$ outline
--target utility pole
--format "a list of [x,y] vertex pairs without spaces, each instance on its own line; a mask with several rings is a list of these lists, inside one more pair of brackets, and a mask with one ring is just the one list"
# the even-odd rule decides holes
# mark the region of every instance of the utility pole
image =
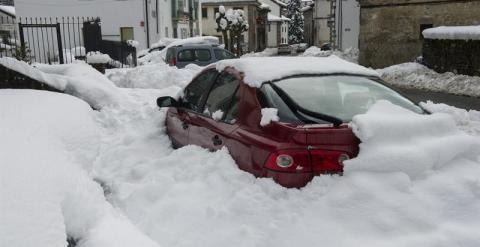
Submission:
[[336,1],[338,0],[329,0],[330,2],[330,13],[328,17],[327,23],[329,28],[330,36],[329,42],[330,42],[332,49],[336,49],[337,47],[336,40],[337,36],[336,23]]
[[194,0],[189,0],[189,23],[190,37],[193,37],[194,36],[193,31],[193,10]]
[[150,46],[150,41],[149,24],[149,13],[148,4],[148,0],[145,0],[145,24],[146,32],[147,48],[151,47]]

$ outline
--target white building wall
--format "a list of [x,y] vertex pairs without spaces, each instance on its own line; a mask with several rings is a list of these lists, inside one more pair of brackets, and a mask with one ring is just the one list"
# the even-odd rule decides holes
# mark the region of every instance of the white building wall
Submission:
[[267,47],[276,47],[278,46],[277,39],[277,28],[279,28],[280,22],[271,22],[267,25],[269,25],[268,35],[267,39],[268,37]]
[[283,22],[282,22],[281,26],[281,30],[280,35],[281,33],[280,42],[282,44],[288,44],[288,36],[289,22],[285,22],[287,21]]
[[337,25],[339,44],[341,49],[354,48],[358,48],[358,41],[360,25],[360,8],[359,4],[357,0],[338,0],[340,4],[338,5],[337,16]]
[[315,41],[314,45],[319,46],[323,45],[325,43],[329,42],[330,36],[330,31],[327,24],[327,19],[325,19],[329,16],[330,12],[330,2],[325,0],[317,0],[315,3],[313,11],[313,15],[315,20],[314,23],[315,33],[316,37],[314,37],[314,41]]
[[172,3],[171,0],[148,0],[149,23],[150,37],[150,44],[156,43],[162,38],[168,37],[173,38],[172,16],[171,7]]
[[[93,0],[89,1],[81,0],[24,0],[15,2],[17,16],[22,17],[56,17],[69,16],[100,17],[102,21],[102,34],[105,39],[116,40],[120,40],[120,27],[134,27],[134,37],[139,43],[138,49],[142,49],[146,48],[146,27],[140,24],[145,22],[145,17],[144,0],[131,0],[115,1]],[[150,42],[153,43],[165,35],[165,27],[168,27],[169,37],[171,37],[171,4],[169,0],[159,0],[159,22],[163,20],[162,27],[159,28],[159,33],[157,36],[155,20],[152,16],[152,10],[155,10],[156,0],[147,0],[149,4],[149,16]]]

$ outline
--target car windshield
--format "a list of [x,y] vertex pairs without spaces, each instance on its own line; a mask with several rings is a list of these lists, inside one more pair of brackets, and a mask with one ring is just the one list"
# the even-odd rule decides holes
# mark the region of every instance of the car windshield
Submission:
[[[294,77],[283,79],[273,83],[276,88],[284,92],[298,106],[312,112],[320,113],[338,118],[346,122],[350,122],[355,115],[365,113],[377,100],[386,100],[392,103],[418,113],[423,113],[423,110],[412,102],[391,89],[372,79],[360,76],[340,75],[331,75],[327,76],[314,76]],[[271,96],[269,101],[274,101],[271,90],[270,93],[264,93]],[[314,119],[312,116],[306,116],[310,119]],[[288,113],[291,119],[293,114]],[[269,91],[266,87],[263,91]]]

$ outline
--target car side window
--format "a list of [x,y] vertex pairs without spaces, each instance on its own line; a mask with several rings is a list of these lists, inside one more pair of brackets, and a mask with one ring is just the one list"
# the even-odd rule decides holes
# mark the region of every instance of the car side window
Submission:
[[206,71],[197,77],[188,85],[184,91],[184,94],[182,98],[182,103],[184,103],[186,108],[190,109],[194,111],[201,112],[203,104],[213,83],[215,82],[215,79],[218,73],[215,69]]
[[195,50],[195,55],[197,60],[200,61],[210,61],[211,59],[211,55],[209,50],[205,49],[199,49]]
[[194,51],[192,50],[183,50],[178,53],[178,61],[182,62],[185,61],[194,61],[195,59]]
[[267,84],[263,84],[261,88],[257,92],[257,97],[260,104],[262,108],[278,108],[278,116],[281,122],[298,124],[296,123],[302,123],[302,121],[298,119],[292,111],[284,101],[275,91],[267,82]]
[[224,120],[225,122],[233,124],[236,122],[238,115],[238,104],[240,96],[240,90],[237,86],[237,89],[231,103]]
[[229,73],[223,73],[218,76],[216,81],[212,88],[205,104],[204,110],[204,114],[213,118],[217,120],[223,119],[231,104],[235,93],[239,85],[238,79],[233,75]]

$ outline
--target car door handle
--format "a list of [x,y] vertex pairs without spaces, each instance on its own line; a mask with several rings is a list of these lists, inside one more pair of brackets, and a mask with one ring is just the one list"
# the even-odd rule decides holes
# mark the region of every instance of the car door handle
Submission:
[[187,123],[183,122],[182,123],[182,128],[185,130],[189,128],[187,127],[189,127]]
[[212,139],[212,141],[215,146],[222,145],[223,142],[222,141],[218,135],[215,135]]

